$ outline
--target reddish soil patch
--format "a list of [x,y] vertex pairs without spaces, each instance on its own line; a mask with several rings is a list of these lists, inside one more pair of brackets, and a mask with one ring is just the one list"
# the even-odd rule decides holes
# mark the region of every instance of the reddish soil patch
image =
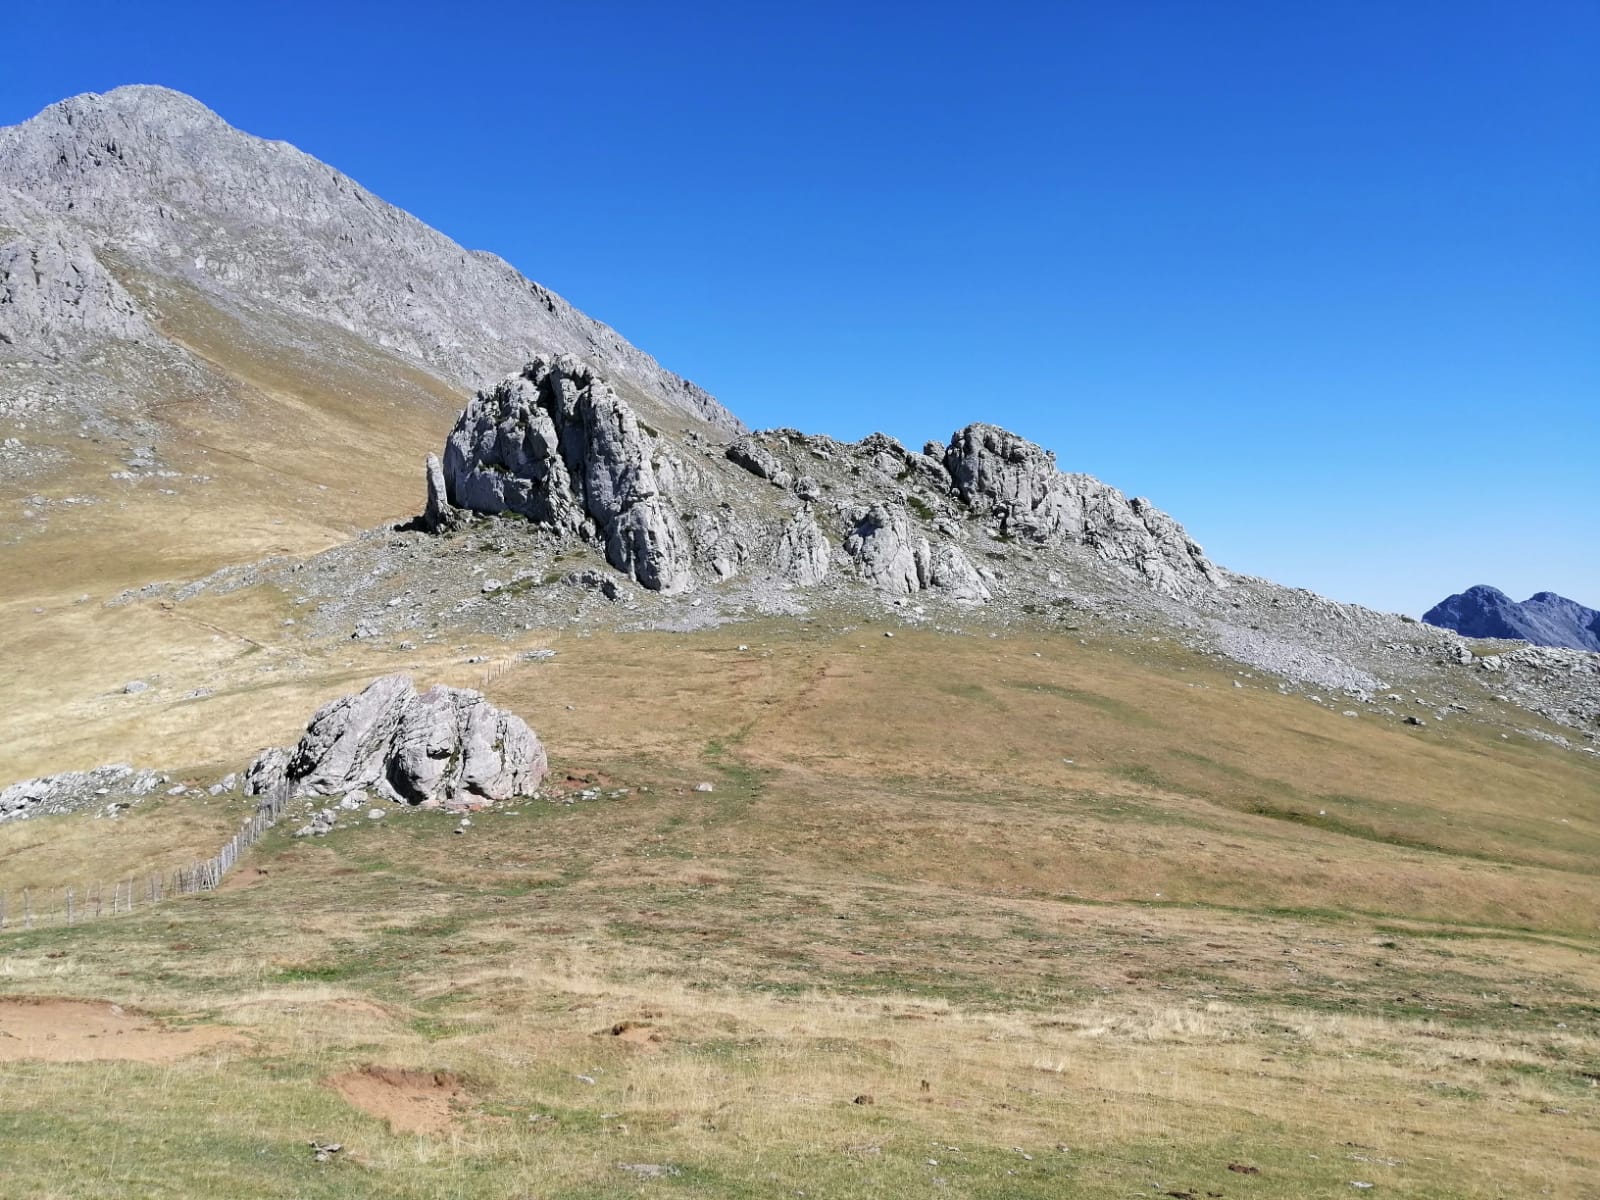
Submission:
[[109,1002],[45,997],[0,997],[0,1062],[25,1060],[66,1061],[115,1060],[149,1062],[169,1061],[206,1048],[240,1043],[245,1040],[235,1031],[213,1027],[168,1028],[148,1014]]
[[369,1065],[324,1081],[348,1103],[371,1116],[387,1121],[393,1132],[421,1134],[439,1133],[449,1128],[455,1116],[455,1109],[470,1100],[460,1077],[446,1072],[428,1072]]
[[234,871],[225,876],[221,884],[217,890],[222,891],[236,890],[259,885],[269,877],[269,871],[254,867],[246,867]]

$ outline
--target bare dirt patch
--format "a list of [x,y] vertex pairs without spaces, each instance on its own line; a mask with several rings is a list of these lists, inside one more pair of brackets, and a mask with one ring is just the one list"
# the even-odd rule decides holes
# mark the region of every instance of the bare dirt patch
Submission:
[[102,1060],[157,1062],[173,1060],[203,1049],[244,1041],[235,1031],[213,1027],[167,1028],[151,1015],[107,1001],[92,1001],[46,997],[0,997],[0,1062],[27,1060],[60,1062]]
[[649,1052],[657,1051],[663,1048],[664,1038],[661,1032],[649,1024],[625,1020],[610,1027],[607,1034],[619,1041]]
[[458,1107],[468,1102],[469,1096],[460,1077],[448,1072],[417,1071],[383,1066],[369,1065],[331,1078],[325,1082],[349,1104],[371,1116],[387,1121],[392,1131],[399,1133],[432,1134],[446,1131],[453,1122]]
[[248,888],[262,884],[269,878],[270,872],[265,869],[254,867],[244,867],[225,876],[217,891],[230,891]]

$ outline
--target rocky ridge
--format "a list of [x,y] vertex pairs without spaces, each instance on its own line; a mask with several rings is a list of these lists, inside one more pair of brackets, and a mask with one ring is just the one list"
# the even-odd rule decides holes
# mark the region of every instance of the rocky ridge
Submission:
[[534,358],[521,372],[470,401],[445,442],[441,472],[428,461],[425,529],[452,528],[469,514],[517,514],[544,530],[596,546],[609,564],[648,590],[674,595],[755,570],[797,587],[815,587],[836,567],[880,592],[904,597],[932,591],[963,605],[988,602],[995,571],[975,564],[968,550],[975,529],[999,543],[1084,548],[1169,597],[1224,588],[1228,581],[1176,522],[1144,499],[1130,499],[1090,476],[1062,474],[1049,451],[995,426],[976,423],[917,453],[880,434],[851,446],[789,430],[742,435],[720,446],[693,432],[680,436],[652,428],[592,367],[568,356]]
[[[313,559],[266,562],[165,591],[177,600],[269,582],[293,595],[312,637],[351,637],[404,652],[470,630],[512,639],[533,628],[697,629],[773,614],[845,624],[879,620],[964,634],[1041,626],[1077,630],[1083,637],[1165,638],[1238,664],[1241,686],[1270,686],[1343,711],[1435,724],[1469,712],[1525,733],[1531,712],[1592,741],[1600,727],[1600,655],[1474,643],[1450,631],[1230,572],[1212,563],[1172,518],[1087,476],[1059,473],[1049,453],[997,427],[974,424],[917,452],[879,434],[851,444],[785,429],[725,438],[652,428],[591,368],[571,358],[542,359],[470,402],[426,472],[427,511],[409,527],[376,530]],[[618,537],[631,519],[654,531],[638,539]]]

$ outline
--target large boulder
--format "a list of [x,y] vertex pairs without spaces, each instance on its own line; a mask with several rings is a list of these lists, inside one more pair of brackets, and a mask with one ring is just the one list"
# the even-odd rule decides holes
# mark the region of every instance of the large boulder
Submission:
[[[339,795],[367,789],[396,802],[455,810],[468,809],[535,792],[548,770],[547,758],[539,739],[521,718],[490,705],[479,692],[436,685],[419,695],[408,676],[397,675],[377,679],[362,691],[331,702],[318,710],[281,771],[294,795]],[[246,775],[275,775],[274,751],[266,751]]]
[[781,488],[789,488],[793,481],[789,472],[785,470],[775,455],[752,436],[738,438],[726,448],[724,457],[758,477],[769,481]]
[[663,496],[665,481],[677,477],[678,467],[663,443],[642,426],[632,408],[586,365],[569,356],[537,357],[491,392],[477,394],[461,414],[447,441],[442,466],[448,503],[486,513],[512,512],[601,546],[611,564],[652,590],[677,593],[693,586],[690,541]]

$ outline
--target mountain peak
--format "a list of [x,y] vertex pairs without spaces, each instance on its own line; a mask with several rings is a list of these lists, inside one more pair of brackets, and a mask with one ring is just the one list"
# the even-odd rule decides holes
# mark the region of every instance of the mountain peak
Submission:
[[104,93],[86,92],[62,100],[50,108],[66,110],[113,108],[123,111],[138,109],[154,112],[187,112],[197,115],[204,115],[221,122],[222,118],[201,101],[187,93],[158,84],[124,84]]
[[1540,645],[1600,651],[1600,613],[1551,591],[1540,591],[1519,604],[1502,591],[1489,585],[1476,585],[1441,602],[1422,616],[1425,623],[1453,630],[1467,637],[1517,639]]
[[217,113],[191,95],[158,85],[130,83],[104,93],[86,92],[56,102],[21,124],[0,130],[0,144],[14,153],[24,152],[41,141],[58,142],[63,138],[76,141],[91,141],[137,130],[145,137],[169,141],[200,129],[231,132],[242,137],[249,137],[231,128]]

